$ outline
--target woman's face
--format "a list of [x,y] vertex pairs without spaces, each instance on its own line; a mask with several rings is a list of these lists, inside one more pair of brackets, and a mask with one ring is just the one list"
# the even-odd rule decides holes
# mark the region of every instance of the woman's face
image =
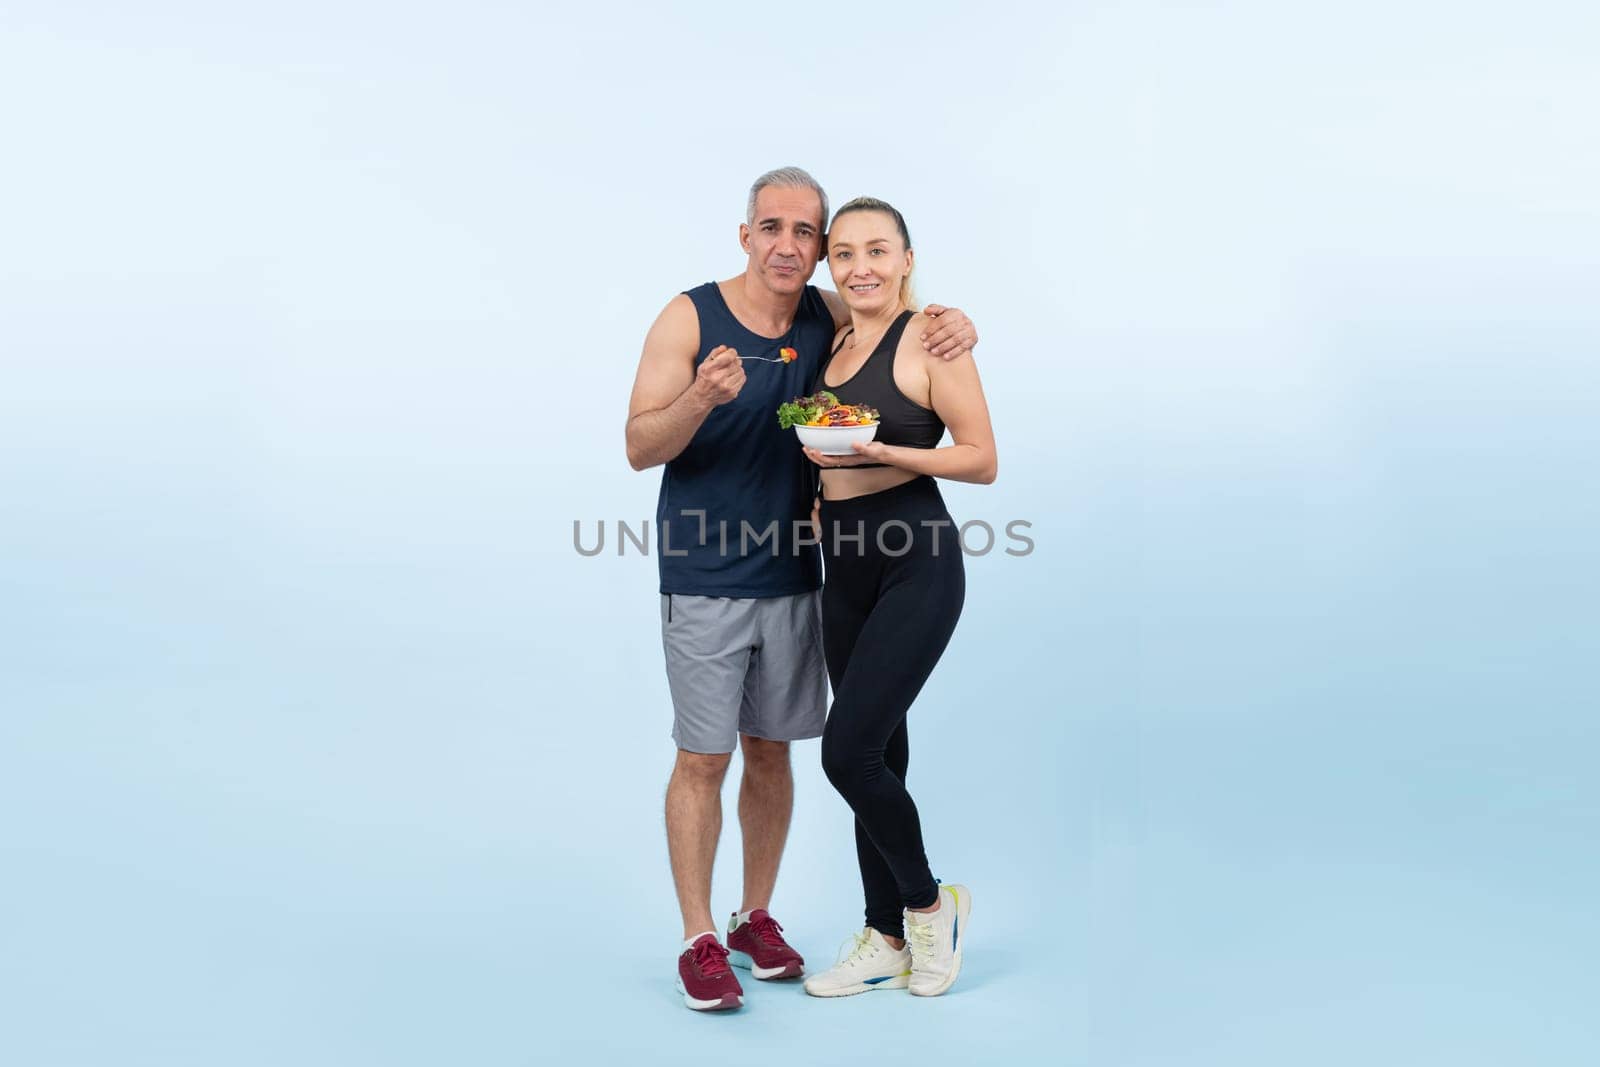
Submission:
[[900,282],[909,274],[912,266],[912,252],[905,247],[893,218],[883,211],[850,211],[837,218],[827,238],[827,256],[831,275],[841,297],[851,310],[866,313],[878,312],[900,305]]

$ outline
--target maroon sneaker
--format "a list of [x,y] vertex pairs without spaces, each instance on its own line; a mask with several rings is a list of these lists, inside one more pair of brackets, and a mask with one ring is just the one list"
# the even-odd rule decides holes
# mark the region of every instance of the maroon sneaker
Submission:
[[678,990],[684,995],[685,1003],[690,1009],[701,1011],[736,1009],[742,1005],[743,989],[727,963],[728,951],[711,932],[700,936],[678,958]]
[[749,920],[741,923],[737,912],[730,920],[727,942],[731,962],[738,966],[750,969],[754,978],[761,980],[798,977],[803,973],[803,957],[783,939],[780,926],[763,908],[750,911]]

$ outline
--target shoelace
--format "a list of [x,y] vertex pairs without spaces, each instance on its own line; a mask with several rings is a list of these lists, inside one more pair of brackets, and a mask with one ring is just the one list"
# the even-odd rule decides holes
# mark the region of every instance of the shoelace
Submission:
[[860,933],[855,934],[846,942],[841,945],[841,949],[836,958],[836,966],[851,964],[871,954],[870,933],[865,930]]
[[693,962],[701,974],[708,977],[729,973],[729,969],[726,961],[729,951],[714,939],[708,937],[696,942],[691,949]]
[[785,943],[781,935],[781,926],[769,914],[750,920],[751,931],[760,940],[771,947],[784,947]]
[[935,924],[931,923],[920,924],[907,922],[905,926],[906,939],[911,949],[914,962],[929,962],[935,953]]

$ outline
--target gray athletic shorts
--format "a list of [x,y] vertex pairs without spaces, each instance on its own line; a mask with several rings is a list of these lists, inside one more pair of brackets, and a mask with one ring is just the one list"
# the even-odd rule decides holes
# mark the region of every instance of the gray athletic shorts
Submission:
[[827,702],[827,681],[821,641],[820,592],[810,592],[789,597],[745,598],[661,595],[661,612],[666,666],[674,710],[673,738],[679,749],[697,753],[732,753],[740,733],[779,742],[819,737],[823,732]]

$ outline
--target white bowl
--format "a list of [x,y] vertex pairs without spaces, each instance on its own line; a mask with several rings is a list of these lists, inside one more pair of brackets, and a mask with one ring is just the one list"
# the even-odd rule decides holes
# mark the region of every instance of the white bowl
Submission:
[[852,445],[856,442],[873,441],[879,424],[874,422],[865,425],[827,426],[811,426],[796,424],[794,428],[803,446],[815,448],[825,455],[855,455]]

